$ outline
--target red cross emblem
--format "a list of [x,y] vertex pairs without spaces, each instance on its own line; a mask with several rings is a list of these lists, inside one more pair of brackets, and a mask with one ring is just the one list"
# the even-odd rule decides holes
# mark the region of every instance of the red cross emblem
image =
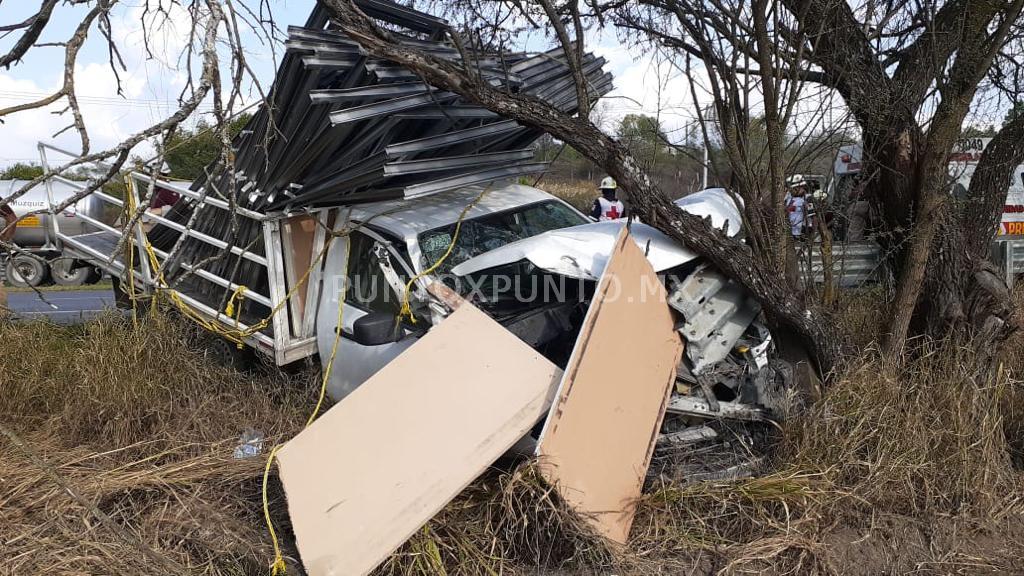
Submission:
[[612,205],[610,209],[606,212],[606,216],[612,219],[617,219],[620,217],[620,213],[619,213],[616,205]]

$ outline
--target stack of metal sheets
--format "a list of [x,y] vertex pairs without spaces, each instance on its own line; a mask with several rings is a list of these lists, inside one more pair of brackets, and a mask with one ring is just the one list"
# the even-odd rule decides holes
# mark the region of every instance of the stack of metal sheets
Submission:
[[[230,190],[232,177],[238,188],[238,204],[259,211],[289,211],[309,207],[418,196],[499,179],[544,171],[545,165],[533,161],[531,145],[542,132],[507,120],[452,93],[428,86],[412,71],[370,56],[343,31],[332,26],[319,3],[305,27],[290,27],[286,53],[274,83],[271,107],[261,109],[236,141],[235,174],[213,167],[213,180],[221,191]],[[570,114],[577,110],[575,83],[561,49],[534,55],[467,50],[468,66],[494,86],[535,96]],[[445,37],[446,21],[384,0],[360,0],[356,3],[369,15],[385,22],[402,44],[460,63],[464,57]],[[595,99],[611,90],[612,77],[602,69],[604,59],[587,54],[583,66]]]
[[[504,118],[453,93],[432,87],[411,71],[392,62],[374,58],[329,19],[326,11],[318,2],[304,27],[290,27],[285,53],[268,100],[233,142],[233,166],[216,163],[206,168],[206,176],[194,182],[192,189],[266,215],[298,213],[311,208],[423,196],[457,188],[542,172],[547,165],[534,161],[532,145],[543,132]],[[462,54],[448,38],[448,22],[386,0],[356,0],[356,4],[407,46],[468,66],[496,88],[535,96],[572,115],[578,108],[574,79],[561,48],[537,55],[467,48]],[[167,268],[173,276],[184,264],[204,263],[205,269],[236,284],[257,287],[266,286],[265,269],[237,255],[219,254],[216,248],[188,237],[178,242],[178,232],[162,225],[149,237],[172,254]],[[169,218],[256,255],[265,253],[261,226],[255,221],[235,218],[225,211],[183,200],[171,212]],[[603,71],[604,60],[587,53],[583,63],[591,98],[595,100],[612,89],[612,75]],[[219,310],[229,296],[223,288],[191,278],[186,284],[190,293]]]

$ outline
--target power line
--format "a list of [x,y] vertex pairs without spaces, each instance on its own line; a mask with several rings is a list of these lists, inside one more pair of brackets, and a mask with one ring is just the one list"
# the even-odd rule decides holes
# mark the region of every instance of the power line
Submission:
[[[126,98],[119,96],[105,95],[84,95],[75,93],[79,99],[88,99],[109,100],[123,102],[156,103],[165,103],[172,101],[168,99],[155,99],[133,98]],[[51,93],[16,90],[0,90],[0,95],[10,95],[26,97],[39,98],[46,97]]]
[[[76,98],[80,104],[85,104],[120,107],[135,108],[178,108],[182,105],[176,101],[168,100],[144,99],[134,99],[106,96],[88,96],[76,94]],[[0,100],[14,100],[20,103],[33,102],[51,95],[46,93],[38,93],[18,91],[0,91]],[[201,104],[197,109],[204,110],[213,110],[213,104]]]

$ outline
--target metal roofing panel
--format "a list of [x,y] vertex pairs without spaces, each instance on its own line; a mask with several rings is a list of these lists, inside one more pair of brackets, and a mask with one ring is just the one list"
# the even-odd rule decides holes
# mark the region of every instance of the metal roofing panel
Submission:
[[420,94],[436,90],[422,82],[403,82],[354,87],[356,88],[310,90],[310,100],[315,103],[345,102],[362,99],[388,97],[390,98],[412,94]]
[[467,173],[405,187],[405,198],[413,198],[468,186],[476,185],[498,180],[529,174],[533,174],[545,171],[548,167],[548,163],[538,162],[493,168]]
[[485,186],[469,186],[411,199],[398,199],[357,205],[352,208],[351,218],[359,222],[369,222],[402,238],[413,238],[422,232],[453,224],[457,221],[464,208],[479,197],[479,201],[465,214],[469,219],[506,210],[533,203],[550,200],[552,196],[541,190],[525,185],[504,183],[493,186],[480,198]]
[[535,152],[531,149],[520,150],[435,158],[390,162],[384,165],[384,174],[389,175],[402,175],[440,171],[469,166],[481,166],[487,164],[517,162],[533,158]]
[[428,105],[437,104],[453,99],[457,96],[449,92],[436,92],[438,93],[417,94],[401,97],[336,111],[330,114],[330,119],[333,124],[340,124],[408,110]]
[[401,155],[474,139],[486,136],[491,136],[505,133],[519,128],[519,124],[512,120],[505,120],[471,128],[455,131],[404,142],[388,146],[385,150],[390,159]]

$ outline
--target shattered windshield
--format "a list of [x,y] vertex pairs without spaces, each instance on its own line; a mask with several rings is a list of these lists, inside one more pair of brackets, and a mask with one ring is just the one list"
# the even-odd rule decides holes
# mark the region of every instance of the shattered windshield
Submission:
[[[451,254],[436,272],[445,273],[466,260],[510,243],[549,231],[583,224],[589,222],[584,217],[559,201],[550,200],[464,221]],[[453,224],[419,234],[419,241],[425,269],[431,266],[445,254],[451,244],[457,226]]]

